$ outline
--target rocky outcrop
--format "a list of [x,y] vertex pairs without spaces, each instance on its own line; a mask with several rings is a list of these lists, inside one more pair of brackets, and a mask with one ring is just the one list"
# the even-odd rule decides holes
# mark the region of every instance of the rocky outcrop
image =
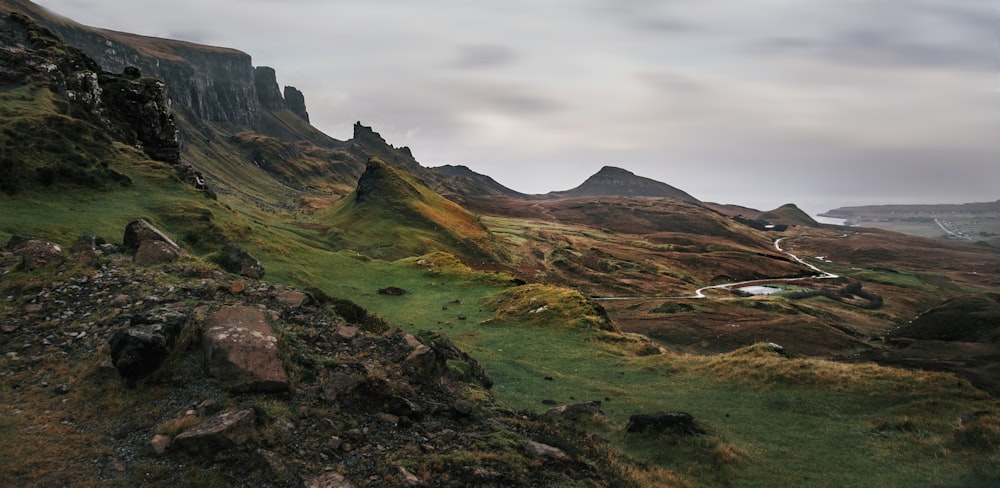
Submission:
[[245,250],[231,243],[225,246],[219,259],[220,265],[225,269],[230,272],[255,279],[259,279],[263,278],[265,271],[262,264]]
[[206,318],[203,342],[204,368],[207,374],[222,381],[227,389],[236,392],[279,392],[288,390],[288,379],[282,363],[277,354],[277,338],[262,309],[248,306],[223,307]]
[[49,31],[28,17],[19,13],[0,14],[0,43],[8,48],[0,50],[0,84],[46,83],[54,91],[64,96],[76,108],[70,111],[73,117],[86,120],[113,134],[121,141],[142,148],[150,158],[176,165],[180,162],[176,128],[165,85],[161,80],[142,76],[138,69],[128,66],[112,71],[102,69],[100,65],[82,51],[64,43]]
[[284,97],[285,107],[307,122],[309,122],[309,116],[306,107],[304,95],[301,91],[292,86],[284,86]]
[[255,87],[258,101],[263,109],[273,111],[283,110],[285,107],[285,102],[280,91],[277,83],[275,70],[271,67],[261,66],[253,69]]
[[151,158],[176,165],[180,162],[178,131],[174,119],[165,83],[157,78],[143,77],[137,69],[130,67],[124,69],[122,77],[105,73],[98,77],[100,83],[101,99],[108,112],[115,118],[124,122],[118,129],[127,140],[134,140]]

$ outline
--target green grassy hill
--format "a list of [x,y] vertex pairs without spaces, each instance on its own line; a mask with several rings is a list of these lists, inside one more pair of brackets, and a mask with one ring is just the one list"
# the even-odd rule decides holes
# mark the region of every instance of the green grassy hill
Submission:
[[449,252],[462,257],[479,261],[496,261],[496,245],[486,227],[473,215],[458,205],[434,192],[418,179],[374,157],[368,163],[365,172],[359,180],[356,190],[339,201],[330,208],[318,211],[314,215],[317,221],[330,227],[326,234],[334,249],[352,249],[374,258],[393,260],[423,254],[432,250]]

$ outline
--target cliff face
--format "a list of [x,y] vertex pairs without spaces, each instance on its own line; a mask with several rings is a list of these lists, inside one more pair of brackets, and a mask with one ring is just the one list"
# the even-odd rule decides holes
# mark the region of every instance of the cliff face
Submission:
[[173,108],[185,110],[200,118],[210,121],[252,126],[259,122],[263,110],[275,111],[289,108],[303,119],[308,120],[302,93],[289,86],[284,92],[293,94],[288,102],[283,98],[272,68],[254,68],[250,55],[238,50],[201,45],[187,42],[148,37],[88,27],[56,16],[28,1],[5,2],[4,7],[21,12],[55,33],[59,38],[80,49],[100,64],[102,69],[112,72],[122,72],[128,67],[137,67],[144,75],[159,78],[165,82]]
[[[27,94],[15,103],[5,103],[6,117],[0,118],[0,133],[7,135],[0,143],[0,187],[6,193],[12,194],[36,184],[50,186],[58,181],[98,188],[109,182],[127,182],[128,178],[107,169],[112,139],[143,149],[149,157],[180,167],[177,130],[162,80],[142,76],[133,66],[120,74],[104,71],[83,52],[68,45],[23,14],[0,12],[0,60],[0,85],[10,90],[20,89]],[[48,102],[34,94],[45,86],[53,98]],[[38,100],[33,107],[27,101]]]

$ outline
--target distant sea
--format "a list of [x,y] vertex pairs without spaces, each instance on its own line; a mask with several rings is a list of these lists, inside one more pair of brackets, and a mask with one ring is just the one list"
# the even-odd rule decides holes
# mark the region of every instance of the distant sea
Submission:
[[823,217],[816,215],[812,215],[813,219],[822,224],[830,224],[842,226],[845,225],[845,219],[833,218],[827,217]]

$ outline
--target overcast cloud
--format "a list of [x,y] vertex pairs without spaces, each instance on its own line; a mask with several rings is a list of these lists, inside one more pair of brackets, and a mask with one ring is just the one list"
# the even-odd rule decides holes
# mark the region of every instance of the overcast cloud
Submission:
[[1000,5],[982,0],[511,0],[495,2],[372,0],[328,1],[198,0],[38,0],[41,5],[80,22],[94,26],[235,48],[251,54],[254,64],[275,67],[279,83],[302,89],[313,124],[334,137],[347,140],[355,120],[371,125],[392,144],[409,146],[423,165],[464,164],[520,192],[539,193],[572,188],[606,164],[674,185],[701,199],[770,209],[791,201],[814,213],[843,205],[887,203],[954,203],[1000,199]]

